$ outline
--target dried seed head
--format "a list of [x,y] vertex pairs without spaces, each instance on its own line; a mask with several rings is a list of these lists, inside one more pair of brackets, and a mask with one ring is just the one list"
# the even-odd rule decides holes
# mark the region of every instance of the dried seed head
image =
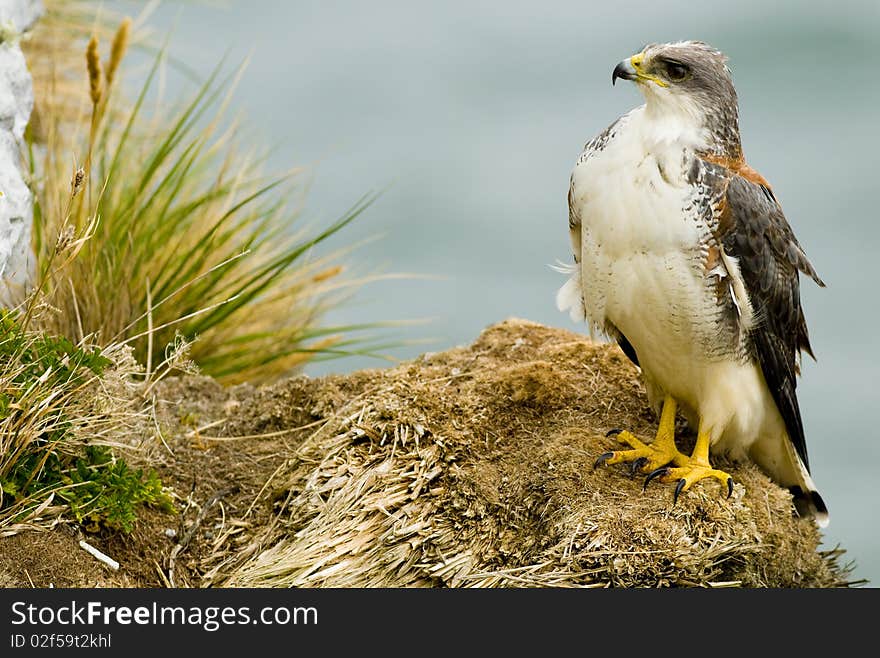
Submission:
[[74,228],[70,225],[65,225],[59,233],[56,242],[56,252],[60,253],[66,250],[74,242],[75,234]]
[[89,77],[91,101],[95,106],[100,102],[102,95],[102,68],[98,52],[98,42],[97,37],[93,35],[88,44],[86,52],[86,58]]
[[108,88],[112,84],[117,70],[127,50],[132,22],[130,18],[126,17],[120,25],[114,37],[111,47],[110,56],[105,71],[105,76]]
[[76,195],[81,189],[85,176],[85,171],[83,167],[79,167],[75,172],[71,182],[72,197]]

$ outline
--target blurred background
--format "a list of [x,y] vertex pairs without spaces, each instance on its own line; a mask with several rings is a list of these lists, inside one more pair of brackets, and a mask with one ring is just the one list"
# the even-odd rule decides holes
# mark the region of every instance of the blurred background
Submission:
[[[740,99],[742,140],[749,162],[772,182],[798,237],[828,287],[822,291],[807,281],[802,294],[818,364],[805,360],[799,391],[814,478],[829,506],[832,520],[824,538],[828,549],[840,543],[857,565],[853,576],[880,583],[880,498],[875,482],[880,456],[874,412],[880,408],[876,338],[880,312],[875,277],[880,232],[876,216],[880,47],[880,4],[876,0],[800,1],[635,0],[625,3],[587,0],[529,3],[506,0],[425,2],[376,0],[369,2],[314,0],[243,2],[229,0],[223,3],[163,3],[148,22],[161,33],[172,33],[169,52],[204,79],[225,53],[232,64],[251,57],[231,108],[242,115],[246,139],[271,147],[270,169],[307,165],[310,183],[304,214],[315,226],[338,217],[368,191],[383,191],[379,199],[353,224],[326,245],[327,250],[366,240],[349,259],[358,271],[425,275],[370,283],[326,320],[343,324],[430,318],[428,323],[393,330],[396,337],[417,342],[391,351],[397,359],[471,342],[486,325],[514,316],[583,332],[554,307],[554,293],[565,279],[547,266],[558,259],[569,262],[566,196],[570,171],[585,141],[642,100],[632,85],[610,86],[613,66],[648,42],[700,38],[728,53]],[[309,365],[310,375],[385,366],[381,360],[357,357]],[[167,89],[192,90],[198,83],[170,70]],[[107,7],[137,15],[144,3],[109,1]]]

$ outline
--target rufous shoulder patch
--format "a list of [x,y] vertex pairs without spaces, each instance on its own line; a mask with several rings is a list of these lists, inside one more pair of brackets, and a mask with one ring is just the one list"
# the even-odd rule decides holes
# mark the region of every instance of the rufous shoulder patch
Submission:
[[768,181],[757,171],[747,164],[743,156],[736,158],[711,154],[702,154],[700,157],[706,161],[723,167],[748,181],[762,186],[768,189],[772,189]]

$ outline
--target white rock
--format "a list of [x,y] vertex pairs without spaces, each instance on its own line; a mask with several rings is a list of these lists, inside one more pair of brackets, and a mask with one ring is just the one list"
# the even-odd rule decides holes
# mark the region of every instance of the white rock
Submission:
[[33,107],[32,80],[19,44],[21,34],[32,27],[42,12],[42,3],[38,0],[0,0],[0,306],[12,306],[21,301],[34,276],[35,261],[31,245],[31,235],[33,215],[33,197],[25,181],[25,163],[23,157],[23,135]]

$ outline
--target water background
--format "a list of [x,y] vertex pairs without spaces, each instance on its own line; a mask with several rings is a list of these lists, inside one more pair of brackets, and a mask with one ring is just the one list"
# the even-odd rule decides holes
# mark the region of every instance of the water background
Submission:
[[[585,141],[641,100],[632,85],[610,85],[613,66],[648,42],[698,38],[727,52],[740,99],[743,142],[749,163],[770,180],[800,241],[828,287],[822,291],[807,281],[802,297],[818,362],[805,361],[799,391],[814,478],[831,510],[832,522],[825,535],[828,548],[840,543],[857,565],[855,575],[880,584],[880,448],[875,415],[880,409],[876,336],[878,324],[878,110],[880,98],[880,4],[876,0],[796,1],[667,0],[523,2],[503,1],[229,1],[220,6],[167,3],[149,21],[162,34],[172,30],[171,53],[205,77],[225,53],[233,63],[252,55],[232,108],[246,118],[247,139],[273,149],[269,164],[278,171],[305,164],[311,171],[305,216],[317,225],[333,220],[368,191],[385,190],[368,212],[327,246],[331,250],[377,235],[350,258],[358,271],[408,272],[435,277],[372,283],[327,319],[340,324],[432,317],[428,324],[397,330],[395,336],[430,341],[392,351],[399,359],[471,342],[484,327],[512,315],[583,332],[554,307],[553,296],[564,278],[547,267],[557,259],[569,259],[566,197],[569,173]],[[312,375],[381,365],[376,360],[355,358],[309,366]],[[193,84],[171,73],[167,86],[185,93]],[[143,3],[113,1],[108,7],[135,12]]]

